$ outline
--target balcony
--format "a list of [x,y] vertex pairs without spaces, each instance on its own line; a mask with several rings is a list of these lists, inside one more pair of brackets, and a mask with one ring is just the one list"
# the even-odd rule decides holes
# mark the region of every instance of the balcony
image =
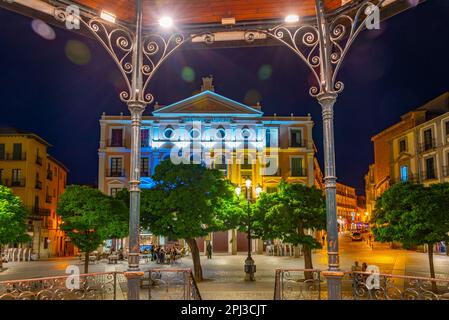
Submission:
[[420,143],[419,144],[419,151],[420,153],[431,150],[437,147],[436,140],[434,139],[428,139],[430,140]]
[[437,179],[437,176],[435,170],[431,170],[427,171],[423,171],[421,175],[421,176],[424,181],[428,180],[432,180]]
[[119,148],[126,147],[125,140],[118,141],[116,140],[109,139],[107,142],[107,147]]
[[106,173],[107,177],[125,177],[125,171],[122,169],[118,169],[112,170],[108,169]]
[[395,184],[398,183],[407,182],[416,183],[420,183],[419,176],[415,174],[409,174],[405,180],[405,181],[401,178],[391,178],[389,182],[390,184],[390,186]]
[[48,180],[52,181],[53,179],[53,172],[51,170],[47,170],[47,177],[46,175],[47,180]]
[[304,168],[300,168],[293,170],[289,171],[289,177],[306,177],[307,175],[307,170]]
[[291,141],[289,145],[290,148],[304,148],[311,149],[311,145],[308,140],[301,140],[299,143],[295,141]]
[[3,160],[10,161],[26,161],[26,153],[6,153]]
[[268,174],[264,174],[264,176],[281,177],[282,175],[282,173],[281,168],[279,168],[275,171],[277,172],[270,172],[273,171],[268,168],[264,169],[267,171],[270,171],[266,173]]
[[40,166],[42,166],[43,159],[41,158],[43,157],[37,156],[36,155],[36,159],[35,163]]
[[29,215],[29,219],[34,220],[43,220],[44,217],[46,217],[50,216],[50,210],[36,207],[28,207]]
[[150,177],[150,172],[148,171],[141,171],[141,177]]
[[46,195],[46,203],[51,204],[52,202],[52,196],[48,195]]
[[9,179],[4,179],[0,181],[0,185],[1,184],[8,187],[25,187],[26,183],[26,180],[24,179],[17,179],[13,180]]

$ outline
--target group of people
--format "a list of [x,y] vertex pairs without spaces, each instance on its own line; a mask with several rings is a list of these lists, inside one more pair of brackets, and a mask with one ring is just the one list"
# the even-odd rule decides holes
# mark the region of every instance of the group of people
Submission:
[[367,263],[363,262],[362,265],[363,266],[360,266],[358,261],[355,261],[353,266],[352,267],[352,271],[357,271],[366,272],[367,268]]
[[150,251],[151,261],[156,261],[157,264],[170,263],[175,262],[178,258],[182,257],[185,253],[183,248],[179,248],[176,246],[171,247],[167,250],[160,246],[151,246]]

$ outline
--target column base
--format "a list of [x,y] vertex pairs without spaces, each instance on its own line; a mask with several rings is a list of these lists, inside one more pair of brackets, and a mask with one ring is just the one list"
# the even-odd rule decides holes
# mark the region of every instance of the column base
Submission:
[[140,282],[144,275],[144,272],[140,271],[128,271],[124,273],[124,274],[128,281],[127,285],[128,289],[127,287],[128,300],[139,300],[140,298]]
[[325,277],[326,277],[327,282],[328,296],[328,300],[341,300],[342,298],[342,279],[344,276],[344,272],[340,271],[322,271],[321,274]]

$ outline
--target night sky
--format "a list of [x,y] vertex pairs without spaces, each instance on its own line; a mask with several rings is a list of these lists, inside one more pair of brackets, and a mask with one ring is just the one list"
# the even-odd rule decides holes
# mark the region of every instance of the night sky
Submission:
[[[0,73],[0,126],[11,126],[37,133],[54,145],[48,152],[70,168],[69,183],[97,183],[99,131],[99,119],[103,111],[109,114],[129,113],[118,97],[122,84],[114,64],[99,44],[63,29],[55,29],[55,39],[48,41],[33,31],[30,19],[0,8]],[[342,67],[339,77],[346,85],[336,104],[335,130],[338,181],[357,187],[359,195],[364,192],[364,176],[373,160],[373,149],[370,137],[398,121],[399,116],[421,105],[449,89],[449,0],[429,0],[425,3],[382,23],[380,31],[365,31],[359,36]],[[259,100],[266,115],[311,114],[315,122],[314,140],[319,150],[318,159],[322,163],[322,132],[320,106],[308,94],[310,74],[301,61],[287,49],[282,47],[259,47],[252,48],[177,51],[158,71],[150,87],[156,101],[164,105],[186,98],[201,86],[201,76],[213,75],[216,93],[244,103]],[[150,114],[150,107],[145,114]]]

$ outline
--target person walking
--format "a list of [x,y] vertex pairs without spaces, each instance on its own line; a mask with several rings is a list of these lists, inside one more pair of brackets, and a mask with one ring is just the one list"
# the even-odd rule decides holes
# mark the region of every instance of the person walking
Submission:
[[212,258],[212,246],[210,241],[209,241],[206,248],[207,258],[210,259]]

